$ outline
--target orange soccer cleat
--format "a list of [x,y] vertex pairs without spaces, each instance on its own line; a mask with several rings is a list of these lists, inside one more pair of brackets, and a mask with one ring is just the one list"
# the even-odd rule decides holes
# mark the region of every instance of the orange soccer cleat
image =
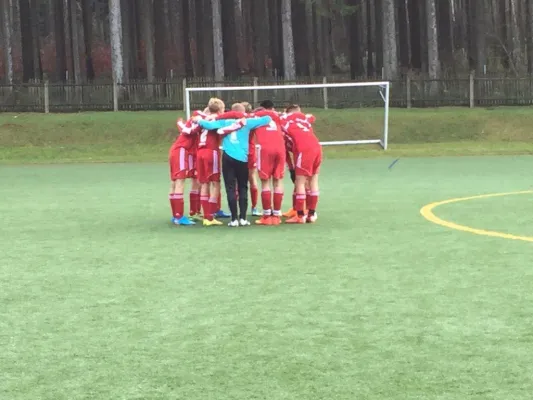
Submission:
[[281,224],[281,218],[278,216],[272,216],[271,219],[271,225],[272,225],[276,226]]
[[291,218],[297,215],[297,213],[295,209],[291,208],[290,210],[283,214],[283,217],[290,218]]
[[293,216],[293,217],[286,220],[285,223],[290,224],[305,224],[306,222],[306,217],[304,216],[301,217],[297,215]]
[[261,218],[255,221],[255,224],[260,225],[272,225],[272,217],[270,216],[262,216]]

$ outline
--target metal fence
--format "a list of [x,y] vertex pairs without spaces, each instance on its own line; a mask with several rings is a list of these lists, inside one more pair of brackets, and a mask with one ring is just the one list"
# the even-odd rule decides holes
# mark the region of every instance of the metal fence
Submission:
[[[71,83],[40,83],[0,85],[0,112],[46,112],[112,111],[165,110],[184,110],[184,88],[195,87],[282,85],[349,81],[337,78],[302,78],[292,81],[286,81],[278,79],[250,78],[236,80],[216,81],[209,79],[194,78],[179,80],[150,82],[142,81],[117,84],[112,82],[75,84]],[[415,108],[453,106],[476,107],[533,105],[533,76],[516,78],[502,77],[477,77],[472,75],[462,78],[436,80],[408,76],[403,79],[391,82],[390,107]],[[210,96],[221,95],[228,102],[268,98],[274,99],[277,104],[286,103],[298,103],[306,107],[335,108],[383,107],[383,104],[376,87],[358,88],[312,89],[255,90],[248,92],[220,92],[214,91],[195,93],[190,103],[194,107],[203,107]],[[356,81],[373,81],[360,79]]]

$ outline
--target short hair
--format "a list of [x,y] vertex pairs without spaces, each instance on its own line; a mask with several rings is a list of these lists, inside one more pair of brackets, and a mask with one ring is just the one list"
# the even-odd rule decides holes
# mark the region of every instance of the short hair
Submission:
[[242,113],[246,112],[246,110],[245,106],[241,103],[234,103],[231,108],[233,110],[231,111],[244,112]]
[[300,106],[297,104],[292,104],[285,108],[285,113],[298,112],[300,111]]
[[250,113],[252,111],[252,107],[250,103],[248,102],[242,102],[240,103],[244,106],[244,110],[246,113]]
[[214,97],[209,100],[208,105],[209,112],[213,114],[219,113],[224,111],[225,107],[224,103],[221,99]]
[[259,106],[261,107],[259,107],[252,111],[255,112],[264,111],[265,109],[266,108]]
[[274,108],[274,104],[272,100],[263,100],[259,105],[265,109],[272,109]]

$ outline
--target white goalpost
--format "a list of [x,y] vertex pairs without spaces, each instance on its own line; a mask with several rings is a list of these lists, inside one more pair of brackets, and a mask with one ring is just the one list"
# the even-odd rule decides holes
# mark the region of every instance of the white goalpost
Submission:
[[[254,102],[256,102],[257,96],[257,92],[263,90],[288,90],[311,89],[322,89],[322,95],[324,104],[324,108],[327,108],[328,99],[327,88],[377,87],[384,104],[384,123],[381,138],[371,139],[329,141],[321,142],[321,146],[349,145],[372,144],[380,144],[383,149],[387,151],[388,143],[389,109],[390,87],[390,82],[386,81],[380,82],[356,82],[334,83],[310,84],[280,85],[264,85],[242,86],[196,87],[185,87],[184,106],[186,113],[188,119],[191,115],[191,94],[199,92],[216,92],[243,91],[254,92]],[[219,96],[224,97],[220,93]]]

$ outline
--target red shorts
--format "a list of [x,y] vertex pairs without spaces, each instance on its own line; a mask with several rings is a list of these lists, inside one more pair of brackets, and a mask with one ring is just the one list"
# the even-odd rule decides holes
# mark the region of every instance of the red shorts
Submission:
[[180,179],[185,179],[188,177],[189,167],[188,160],[189,156],[187,150],[184,148],[177,148],[169,154],[170,177],[172,181]]
[[220,154],[218,150],[201,149],[197,151],[196,166],[197,178],[199,183],[203,184],[213,182],[220,182]]
[[255,144],[250,144],[249,148],[248,159],[248,169],[252,170],[253,169],[257,168],[257,156]]
[[319,173],[320,167],[322,160],[322,150],[320,146],[316,148],[309,148],[304,151],[295,153],[295,174],[298,176],[303,176],[310,177]]
[[286,153],[284,148],[280,149],[264,147],[257,150],[257,168],[260,180],[267,180],[271,178],[278,179],[283,179],[286,160]]
[[197,175],[196,164],[196,155],[189,152],[188,157],[188,169],[187,178],[196,179]]

